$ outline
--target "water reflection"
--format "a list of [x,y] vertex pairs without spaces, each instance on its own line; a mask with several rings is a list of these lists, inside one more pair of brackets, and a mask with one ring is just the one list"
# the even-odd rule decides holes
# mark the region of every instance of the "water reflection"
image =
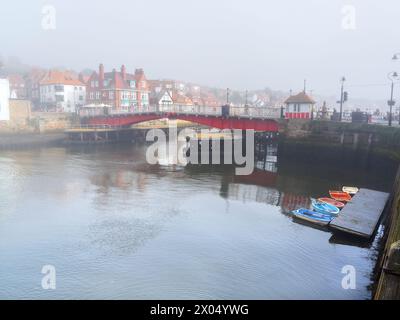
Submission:
[[[375,244],[359,244],[330,233],[293,222],[287,213],[299,207],[310,206],[310,198],[324,195],[331,187],[351,181],[356,185],[386,191],[391,185],[386,166],[373,166],[367,176],[362,168],[343,166],[332,167],[321,164],[295,161],[277,155],[278,151],[271,146],[265,157],[257,158],[257,168],[250,176],[236,176],[233,166],[188,165],[182,170],[171,170],[159,165],[149,165],[145,159],[145,146],[119,145],[43,149],[29,152],[17,151],[4,152],[0,156],[0,210],[0,298],[36,297],[43,298],[231,298],[303,298],[362,299],[370,296],[371,275],[377,252]],[[38,272],[42,264],[56,264],[62,287],[51,293],[38,289]],[[344,292],[340,286],[343,264],[354,264],[360,272],[357,289]]]

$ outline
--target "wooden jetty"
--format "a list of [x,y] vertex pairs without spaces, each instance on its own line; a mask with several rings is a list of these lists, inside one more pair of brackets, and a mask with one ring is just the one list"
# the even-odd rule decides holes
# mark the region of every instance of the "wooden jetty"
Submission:
[[142,129],[132,128],[127,128],[104,126],[93,126],[87,125],[68,129],[64,131],[66,138],[65,143],[102,143],[124,141],[130,141],[144,139],[145,133],[146,130]]
[[366,189],[360,189],[359,191],[343,209],[338,217],[334,218],[330,224],[330,227],[344,232],[349,233],[366,238],[369,238],[373,235],[387,202],[389,197],[388,193]]

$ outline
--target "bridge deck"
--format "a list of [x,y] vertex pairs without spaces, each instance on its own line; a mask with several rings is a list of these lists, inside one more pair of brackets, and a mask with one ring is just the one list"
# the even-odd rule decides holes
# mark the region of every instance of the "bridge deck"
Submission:
[[329,224],[332,228],[366,238],[370,238],[373,234],[375,230],[386,205],[389,195],[388,193],[365,189],[361,189],[343,209],[339,215]]

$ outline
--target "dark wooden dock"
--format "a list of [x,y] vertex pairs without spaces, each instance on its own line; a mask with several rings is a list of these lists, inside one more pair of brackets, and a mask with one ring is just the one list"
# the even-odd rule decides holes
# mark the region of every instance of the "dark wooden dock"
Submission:
[[389,197],[388,193],[366,189],[361,189],[344,208],[339,215],[330,223],[330,227],[344,232],[349,233],[366,238],[370,238],[373,234],[379,221]]

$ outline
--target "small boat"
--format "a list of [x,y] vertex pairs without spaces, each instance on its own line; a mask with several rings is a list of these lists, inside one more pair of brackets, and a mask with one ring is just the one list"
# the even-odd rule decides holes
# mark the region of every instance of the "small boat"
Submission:
[[360,190],[356,187],[343,186],[342,189],[343,192],[346,192],[350,194],[351,195],[357,194],[356,193]]
[[339,201],[343,201],[347,202],[351,200],[351,197],[349,193],[341,191],[329,191],[330,196],[335,200]]
[[292,211],[292,214],[297,218],[313,223],[323,226],[327,225],[332,221],[333,217],[329,215],[322,214],[308,209],[301,208],[296,210]]
[[316,212],[327,215],[334,215],[334,216],[338,215],[340,209],[335,206],[334,205],[323,202],[313,200],[312,202],[312,206]]
[[335,200],[331,198],[318,198],[318,201],[330,204],[340,209],[344,207],[345,205],[345,204],[339,201]]

